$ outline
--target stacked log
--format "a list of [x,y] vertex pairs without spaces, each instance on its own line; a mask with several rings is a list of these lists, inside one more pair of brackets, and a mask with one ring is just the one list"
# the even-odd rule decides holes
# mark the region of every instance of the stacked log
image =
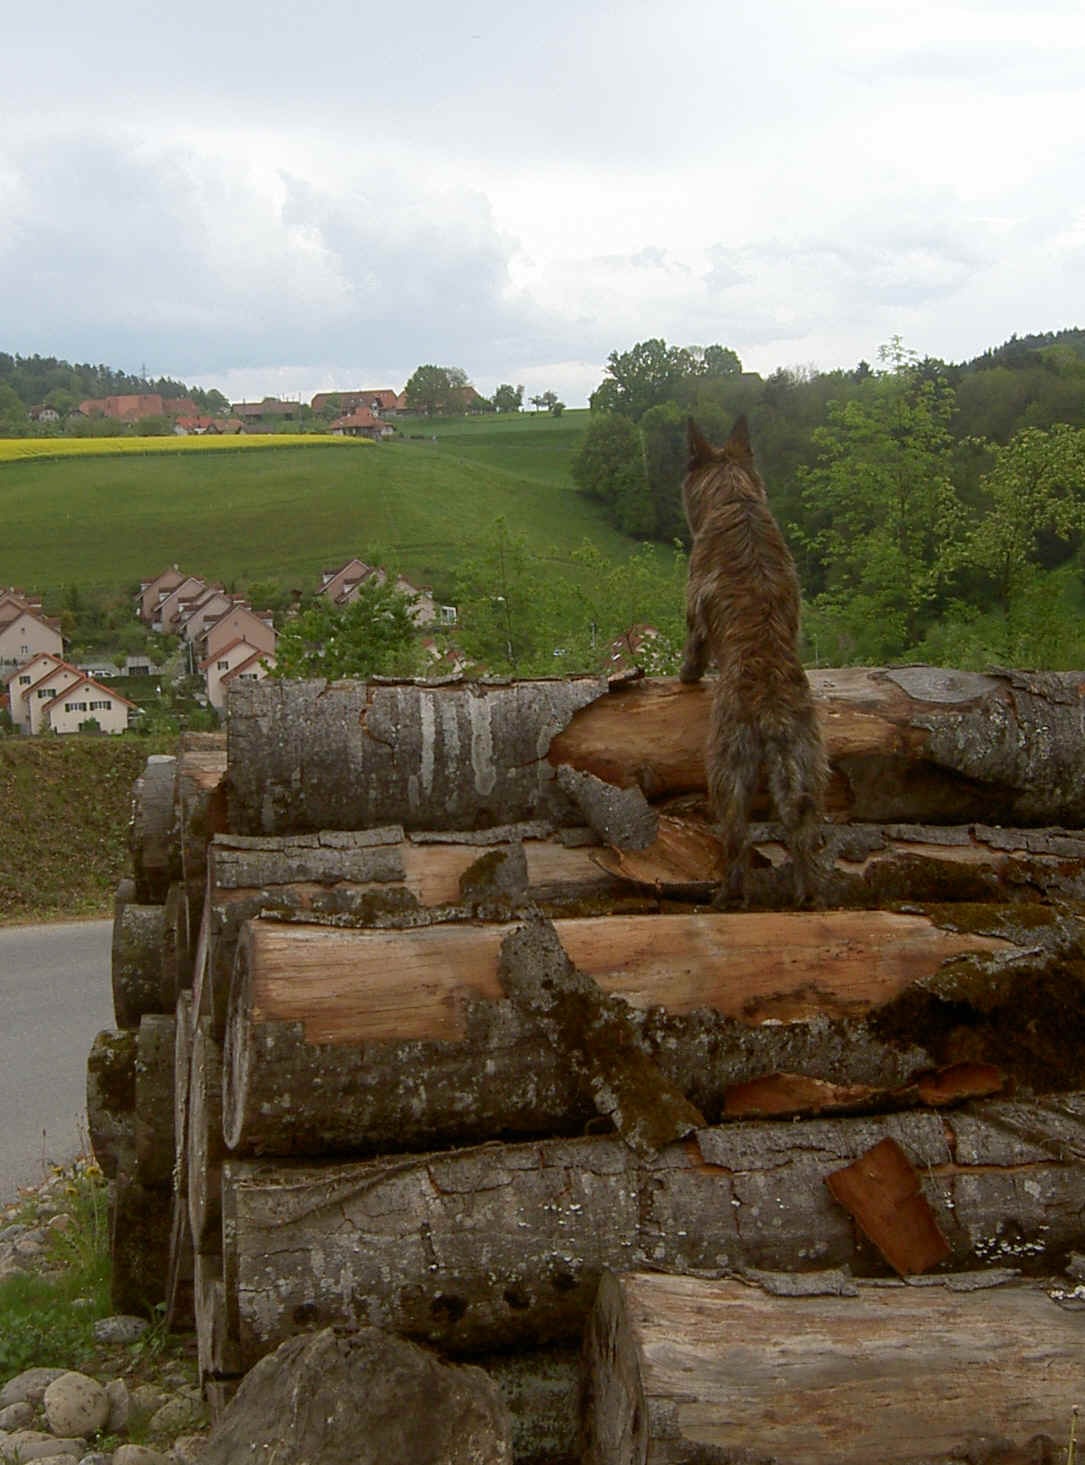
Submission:
[[[182,741],[166,818],[159,762],[136,787],[135,886],[118,894],[113,967],[116,1031],[98,1036],[87,1070],[94,1149],[115,1185],[114,1299],[127,1307],[165,1302],[175,1327],[192,1320],[206,1394],[219,1402],[240,1374],[299,1330],[373,1324],[491,1367],[519,1408],[521,1460],[698,1459],[703,1444],[770,1455],[785,1446],[729,1418],[708,1378],[702,1391],[709,1433],[655,1424],[677,1408],[656,1360],[690,1320],[756,1294],[765,1337],[797,1325],[764,1279],[846,1277],[844,1291],[917,1274],[1049,1276],[1078,1247],[1085,1196],[1085,728],[1080,677],[904,668],[823,672],[811,676],[833,766],[823,909],[786,910],[787,854],[774,825],[759,825],[749,909],[714,909],[721,851],[703,803],[707,692],[672,682],[260,683],[232,693],[228,739]],[[573,1355],[588,1330],[583,1441],[571,1438]],[[989,1290],[954,1301],[981,1335]],[[943,1418],[913,1457],[933,1457],[953,1431]],[[888,1326],[876,1307],[849,1321],[853,1333]],[[608,1453],[633,1431],[640,1454]],[[891,1327],[916,1328],[906,1306]]]

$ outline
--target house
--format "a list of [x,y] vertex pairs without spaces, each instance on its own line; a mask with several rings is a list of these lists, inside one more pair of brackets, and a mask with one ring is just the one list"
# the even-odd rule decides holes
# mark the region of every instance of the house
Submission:
[[50,652],[60,658],[63,651],[63,643],[57,618],[45,617],[38,610],[9,602],[4,610],[0,612],[0,668],[18,666],[40,652]]
[[[333,604],[342,607],[356,600],[361,582],[374,575],[378,584],[383,584],[388,576],[384,567],[370,566],[354,557],[336,571],[322,570],[322,582],[317,593],[326,596]],[[454,624],[456,620],[456,608],[445,606],[438,607],[430,589],[416,587],[403,576],[397,576],[395,588],[416,598],[411,617],[417,625],[426,625],[438,620],[444,624]]]
[[162,634],[173,634],[176,630],[185,604],[194,601],[200,593],[208,588],[202,577],[189,575],[165,594],[159,602],[153,613],[152,629]]
[[10,614],[13,610],[32,610],[42,615],[42,601],[40,596],[34,595],[29,595],[24,591],[15,587],[6,587],[0,591],[0,624],[10,618]]
[[363,389],[359,391],[328,392],[315,394],[311,402],[312,412],[319,414],[331,403],[335,403],[343,414],[350,414],[360,407],[366,407],[379,418],[395,417],[406,411],[405,394],[395,392],[390,389]]
[[79,411],[88,417],[97,416],[114,419],[124,422],[133,422],[141,418],[166,415],[162,396],[158,393],[117,395],[99,399],[86,399],[79,403]]
[[127,730],[130,712],[138,710],[133,703],[119,693],[88,676],[79,676],[77,681],[57,693],[42,709],[42,730],[62,734],[78,732],[89,722],[94,721],[102,732],[113,734],[122,733]]
[[292,420],[297,416],[298,404],[269,397],[265,397],[260,403],[239,403],[231,404],[231,412],[245,424]]
[[174,419],[173,431],[175,435],[201,435],[208,434],[217,435],[220,431],[220,420],[204,414],[179,415]]
[[207,625],[200,640],[199,648],[202,662],[218,656],[237,639],[245,639],[253,649],[269,654],[274,652],[277,639],[270,610],[256,613],[245,604],[236,604],[216,620]]
[[24,735],[36,735],[44,729],[44,708],[59,694],[82,680],[84,673],[57,657],[46,654],[35,658],[18,668],[9,680],[10,714],[13,722]]
[[175,563],[152,579],[140,582],[140,590],[137,599],[137,613],[141,619],[148,623],[153,621],[155,611],[164,595],[178,586],[186,577]]
[[49,423],[54,423],[60,421],[61,415],[59,411],[51,405],[44,404],[33,406],[27,409],[27,415],[33,421]]
[[365,437],[376,441],[395,435],[395,429],[375,415],[370,408],[362,406],[357,408],[349,414],[335,419],[330,425],[330,430],[333,435],[342,436]]
[[221,585],[206,586],[203,592],[190,601],[184,603],[177,625],[177,630],[186,641],[193,643],[198,641],[207,625],[218,618],[235,605],[248,605],[247,601],[226,591]]
[[254,646],[243,635],[223,646],[199,663],[199,669],[205,673],[208,699],[213,706],[220,710],[224,709],[228,687],[238,681],[262,680],[275,664],[274,652]]

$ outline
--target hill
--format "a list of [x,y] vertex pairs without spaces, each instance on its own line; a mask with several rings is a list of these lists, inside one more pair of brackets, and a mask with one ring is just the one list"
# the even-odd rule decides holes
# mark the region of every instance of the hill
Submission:
[[562,557],[589,538],[611,559],[622,558],[633,542],[606,524],[598,507],[574,490],[568,466],[586,428],[587,412],[567,412],[558,419],[542,415],[403,422],[399,439],[356,451],[329,452],[326,445],[276,447],[263,452],[74,457],[0,464],[0,518],[8,528],[0,555],[0,582],[30,586],[52,600],[67,586],[89,591],[132,585],[172,561],[226,584],[273,579],[305,590],[314,587],[321,570],[353,555],[390,558],[414,581],[448,589],[456,566],[486,528],[502,515],[537,555]]
[[175,751],[176,737],[159,740],[129,736],[115,738],[74,735],[61,738],[6,738],[0,744],[0,923],[108,915],[116,885],[130,871],[127,838],[132,786],[152,753]]

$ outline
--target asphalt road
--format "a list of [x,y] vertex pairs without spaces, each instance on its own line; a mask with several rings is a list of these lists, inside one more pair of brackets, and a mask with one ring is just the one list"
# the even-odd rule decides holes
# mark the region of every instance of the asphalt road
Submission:
[[0,928],[0,1205],[16,1199],[17,1187],[39,1183],[50,1163],[67,1163],[86,1149],[85,1082],[87,1054],[96,1032],[113,1025],[110,971],[111,920]]

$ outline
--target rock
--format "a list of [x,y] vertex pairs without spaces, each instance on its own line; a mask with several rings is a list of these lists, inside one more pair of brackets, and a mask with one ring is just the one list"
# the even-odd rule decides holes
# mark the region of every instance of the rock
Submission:
[[26,1427],[32,1421],[34,1412],[33,1406],[25,1401],[19,1401],[0,1409],[0,1429],[7,1430],[13,1430]]
[[124,1379],[115,1379],[105,1385],[105,1391],[109,1404],[109,1412],[104,1431],[109,1434],[121,1434],[127,1431],[130,1412],[130,1392]]
[[34,1406],[41,1403],[47,1386],[67,1371],[59,1368],[31,1368],[20,1373],[8,1381],[0,1391],[0,1408],[19,1402],[27,1402]]
[[207,1413],[201,1401],[179,1395],[175,1395],[164,1402],[155,1412],[149,1421],[148,1428],[152,1434],[174,1434],[198,1428],[207,1423]]
[[82,1457],[87,1452],[86,1440],[59,1438],[45,1432],[27,1429],[13,1432],[3,1441],[3,1449],[6,1457],[22,1465],[26,1462],[44,1460],[59,1457],[68,1465]]
[[83,1456],[77,1465],[111,1465],[111,1456],[107,1454],[97,1451],[93,1451]]
[[118,1314],[96,1321],[93,1330],[96,1341],[107,1344],[129,1344],[138,1340],[149,1327],[148,1321],[144,1318],[132,1315]]
[[151,1384],[142,1384],[130,1391],[130,1411],[141,1415],[148,1419],[166,1402],[169,1397],[168,1393]]
[[179,1436],[174,1440],[171,1453],[176,1465],[196,1465],[200,1461],[207,1446],[207,1436],[203,1434],[185,1434]]
[[[413,1343],[371,1327],[348,1333],[327,1330],[290,1339],[252,1368],[210,1436],[199,1465],[231,1465],[251,1459],[262,1465],[299,1465],[308,1460],[324,1465],[508,1465],[512,1459],[508,1415],[492,1380],[478,1367],[450,1365]],[[113,1465],[126,1465],[117,1454]]]
[[74,1223],[70,1214],[66,1212],[60,1212],[49,1219],[46,1229],[50,1232],[65,1232],[71,1229]]
[[112,1465],[173,1465],[168,1456],[154,1449],[142,1445],[124,1444],[113,1453],[112,1460]]
[[104,1388],[100,1383],[84,1374],[72,1371],[63,1374],[47,1386],[43,1399],[46,1421],[54,1435],[73,1436],[86,1436],[97,1432],[106,1424],[110,1410],[110,1404]]

